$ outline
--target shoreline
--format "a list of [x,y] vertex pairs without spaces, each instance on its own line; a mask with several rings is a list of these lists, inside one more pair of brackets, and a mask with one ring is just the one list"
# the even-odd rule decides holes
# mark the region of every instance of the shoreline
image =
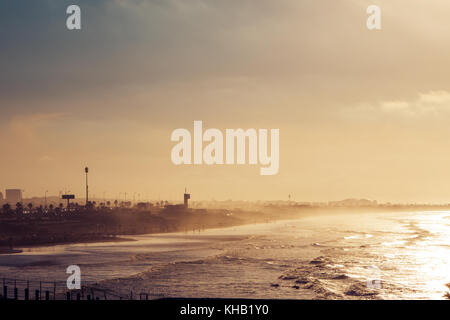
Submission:
[[[34,244],[24,245],[18,246],[14,249],[6,248],[2,251],[0,246],[0,255],[10,255],[23,253],[24,249],[31,248],[56,247],[62,245],[90,244],[111,242],[112,243],[140,241],[136,239],[125,238],[127,236],[131,237],[136,236],[163,236],[178,235],[182,236],[194,234],[184,230],[175,230],[177,231],[158,232],[127,234],[111,236],[112,237],[102,236],[97,239],[93,239],[84,241],[73,241],[53,242]],[[264,225],[277,222],[278,221],[289,221],[298,220],[309,215],[307,214],[286,217],[273,220],[266,220],[267,217],[255,220],[241,220],[240,223],[236,223],[227,225],[215,225],[198,229],[194,229],[195,232],[205,232],[215,230],[224,230],[232,228],[249,226],[254,225]]]
[[[51,247],[62,245],[79,244],[87,244],[107,242],[116,242],[137,241],[126,237],[149,235],[187,234],[189,232],[197,232],[209,230],[230,228],[255,224],[264,224],[272,222],[294,220],[313,215],[332,215],[344,212],[348,214],[379,212],[399,212],[404,210],[368,210],[351,208],[340,208],[337,210],[309,210],[305,209],[295,210],[280,210],[276,216],[273,212],[249,211],[242,211],[230,216],[217,215],[213,214],[209,216],[202,214],[189,214],[164,217],[165,220],[152,225],[151,228],[145,228],[146,224],[150,223],[142,217],[143,222],[139,220],[131,221],[135,224],[141,223],[144,228],[136,230],[130,227],[126,232],[118,234],[112,234],[105,229],[105,234],[100,235],[90,234],[78,234],[74,233],[70,235],[71,240],[64,240],[60,241],[55,235],[45,235],[49,238],[36,241],[35,239],[25,239],[19,240],[19,244],[12,246],[4,245],[0,247],[0,255],[12,255],[22,253],[24,249],[28,248]],[[80,220],[76,222],[70,227],[82,229],[84,224],[89,221]],[[423,210],[428,212],[432,212],[436,210]],[[178,219],[177,223],[173,223],[176,219]],[[48,239],[57,239],[52,241]]]
[[24,251],[20,249],[3,248],[0,248],[0,255],[4,255],[13,254],[21,253]]
[[191,210],[186,212],[179,212],[154,215],[149,212],[128,212],[118,211],[107,213],[80,214],[65,218],[59,217],[52,220],[44,219],[21,219],[6,221],[0,227],[0,235],[3,230],[17,229],[15,233],[4,233],[0,242],[0,254],[9,254],[20,253],[21,248],[30,248],[54,246],[68,244],[133,241],[127,237],[151,234],[165,234],[177,232],[197,232],[208,229],[230,227],[260,222],[274,221],[274,217],[262,212],[241,211],[231,215],[229,211],[212,211],[208,212]]
[[83,241],[71,241],[63,242],[43,243],[26,245],[11,249],[11,248],[0,248],[0,255],[6,255],[22,253],[25,251],[22,249],[33,248],[53,247],[63,245],[88,244],[103,243],[113,242],[111,243],[122,242],[132,242],[138,240],[123,237],[121,236],[115,236],[117,237],[95,239]]

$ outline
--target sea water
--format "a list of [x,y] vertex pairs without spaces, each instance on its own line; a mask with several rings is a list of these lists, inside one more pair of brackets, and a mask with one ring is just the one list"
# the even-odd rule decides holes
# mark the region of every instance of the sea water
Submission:
[[119,294],[126,294],[130,292],[147,292],[150,298],[171,297],[308,299],[445,299],[448,294],[447,285],[450,281],[450,212],[420,212],[325,214],[311,215],[294,220],[219,229],[210,229],[202,232],[128,236],[133,241],[62,245],[47,247],[22,248],[21,254],[0,255],[0,277],[49,281],[64,281],[68,276],[65,272],[68,265],[77,265],[81,268],[82,284],[93,284]]

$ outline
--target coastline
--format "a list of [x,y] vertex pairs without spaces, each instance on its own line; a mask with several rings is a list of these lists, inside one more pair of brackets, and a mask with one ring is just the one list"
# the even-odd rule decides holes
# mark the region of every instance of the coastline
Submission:
[[[13,240],[14,245],[8,244],[4,236],[3,245],[0,241],[0,255],[9,255],[22,253],[24,248],[49,247],[70,244],[88,244],[106,242],[115,242],[136,241],[126,236],[152,235],[194,232],[263,223],[273,222],[279,220],[293,220],[312,215],[335,214],[344,212],[348,214],[362,214],[372,212],[398,212],[404,210],[373,210],[373,208],[339,208],[324,210],[313,208],[275,208],[271,208],[265,211],[237,211],[231,215],[226,211],[203,213],[184,212],[180,214],[161,216],[154,216],[145,212],[132,214],[120,212],[106,214],[94,214],[90,216],[79,216],[78,220],[70,221],[53,222],[58,230],[49,234],[49,228],[45,229],[46,233],[40,234],[41,230],[35,231],[23,232],[22,238],[17,234]],[[93,223],[97,223],[105,218],[103,233],[88,233],[89,229]],[[122,228],[122,232],[118,231],[117,224]],[[67,229],[71,229],[71,233],[67,234]],[[37,236],[36,238],[30,237],[30,234]],[[33,223],[38,226],[42,222]],[[110,220],[115,220],[112,224]],[[58,235],[56,231],[61,231]]]
[[165,234],[177,232],[197,232],[205,230],[236,226],[271,221],[273,217],[261,212],[239,212],[237,217],[225,211],[206,213],[198,213],[196,211],[162,215],[152,215],[147,212],[115,212],[107,214],[96,214],[80,215],[72,219],[38,220],[32,220],[27,224],[26,220],[20,220],[9,222],[9,226],[22,227],[21,231],[15,234],[4,234],[0,243],[0,255],[20,253],[22,248],[30,248],[54,246],[68,244],[134,241],[126,236]]
[[0,255],[6,255],[24,253],[23,249],[28,248],[33,248],[50,247],[62,245],[83,244],[90,244],[110,242],[130,242],[137,241],[134,239],[127,238],[120,236],[113,237],[101,237],[94,239],[83,241],[78,241],[56,242],[46,243],[32,244],[26,245],[11,249],[11,248],[0,248]]
[[93,235],[79,240],[61,241],[45,241],[37,243],[33,242],[25,242],[12,248],[0,247],[0,255],[9,255],[22,253],[27,248],[54,247],[54,246],[76,244],[91,244],[96,243],[138,241],[134,239],[127,238],[127,236],[141,236],[150,235],[154,236],[161,235],[184,235],[189,232],[193,232],[194,233],[202,231],[226,229],[240,226],[265,224],[279,220],[285,221],[292,220],[296,220],[308,215],[308,212],[284,214],[285,215],[275,217],[267,213],[259,212],[242,212],[242,214],[239,218],[227,216],[225,222],[222,218],[212,223],[196,224],[191,222],[190,228],[183,228],[179,227],[174,229],[170,228],[162,231],[159,228],[153,229],[149,232],[138,232],[132,233],[128,232],[123,234],[109,235]]
[[20,249],[3,248],[0,248],[0,255],[4,255],[13,254],[21,253],[24,251]]

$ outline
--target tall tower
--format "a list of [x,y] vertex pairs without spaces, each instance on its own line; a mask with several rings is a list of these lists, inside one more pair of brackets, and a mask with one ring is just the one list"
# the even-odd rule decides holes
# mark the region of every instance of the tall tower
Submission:
[[184,200],[184,205],[185,209],[188,209],[188,201],[190,198],[190,194],[187,193],[187,189],[185,187]]
[[85,167],[86,181],[86,208],[88,205],[88,199],[89,195],[88,190],[88,174],[89,170],[88,167]]

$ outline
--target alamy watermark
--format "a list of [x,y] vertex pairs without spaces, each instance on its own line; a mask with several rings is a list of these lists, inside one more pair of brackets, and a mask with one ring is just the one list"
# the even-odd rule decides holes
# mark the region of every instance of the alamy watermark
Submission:
[[[69,15],[66,20],[66,26],[68,30],[81,30],[81,10],[80,6],[72,4],[67,7],[66,12]],[[381,30],[381,8],[377,5],[369,5],[366,10],[366,12],[369,16],[366,22],[366,25],[369,30]]]
[[366,13],[370,15],[366,21],[366,25],[369,30],[381,30],[381,9],[379,6],[375,5],[371,5],[367,8]]
[[68,30],[80,30],[81,28],[81,8],[77,5],[69,5],[66,10],[66,13],[69,14],[66,21],[66,26]]
[[[277,175],[279,168],[279,129],[270,129],[270,154],[269,151],[269,129],[225,129],[225,140],[222,131],[212,128],[208,129],[203,132],[203,125],[202,121],[194,121],[194,126],[193,139],[190,131],[186,129],[180,128],[173,131],[171,135],[171,141],[179,142],[172,148],[171,155],[171,160],[175,165],[179,165],[183,164],[188,165],[192,164],[197,165],[222,165],[224,164],[231,165],[235,164],[240,165],[248,164],[253,165],[259,164],[265,166],[260,168],[260,175]],[[203,147],[203,142],[208,142],[207,146]],[[246,155],[247,145],[248,140],[248,155]]]
[[77,289],[77,290],[81,289],[81,270],[79,266],[75,265],[71,265],[66,269],[66,273],[71,275],[67,278],[67,279],[66,283],[69,290],[73,290]]
[[368,270],[369,272],[366,284],[367,284],[367,288],[372,289],[381,289],[381,270],[376,266],[372,265],[368,267]]

